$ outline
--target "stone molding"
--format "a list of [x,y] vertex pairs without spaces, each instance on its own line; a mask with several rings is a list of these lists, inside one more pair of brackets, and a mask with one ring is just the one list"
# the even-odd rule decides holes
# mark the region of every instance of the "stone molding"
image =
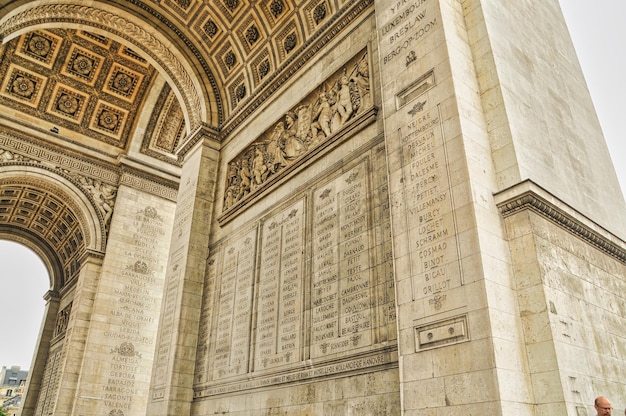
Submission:
[[0,149],[8,150],[30,160],[39,162],[44,165],[60,170],[88,176],[110,184],[116,184],[119,180],[119,175],[115,166],[111,164],[107,164],[97,160],[81,157],[65,148],[44,143],[40,141],[35,142],[26,135],[16,131],[4,127],[0,129]]
[[554,197],[547,191],[530,181],[530,179],[495,195],[497,207],[504,218],[524,211],[529,210],[541,216],[580,238],[589,244],[626,265],[626,248],[623,242],[619,238],[576,211],[568,205]]
[[321,380],[327,378],[335,378],[339,372],[344,376],[365,374],[398,368],[397,351],[396,346],[388,346],[383,349],[355,356],[348,360],[341,360],[317,366],[303,366],[298,370],[293,372],[260,376],[249,379],[223,383],[216,386],[206,386],[194,388],[194,399],[198,399],[211,396],[223,395],[244,390],[250,390],[260,388],[265,388],[269,385],[274,386],[287,385],[291,386],[295,384]]
[[163,198],[175,202],[178,194],[177,188],[177,184],[172,183],[165,181],[157,181],[154,176],[148,175],[136,169],[125,166],[120,177],[120,185],[125,185],[135,189],[149,193]]
[[[139,169],[135,169],[125,166],[121,168],[117,166],[78,156],[65,149],[55,146],[32,141],[27,136],[15,131],[6,129],[0,129],[0,163],[3,163],[2,150],[12,152],[15,163],[24,164],[35,163],[39,166],[46,167],[50,170],[73,177],[79,177],[95,179],[115,187],[123,183],[136,189],[148,192],[174,201],[177,193],[178,184],[173,182],[164,180],[160,183],[156,181],[153,176],[142,173]],[[134,177],[130,180],[129,174]],[[126,173],[126,178],[122,178]]]
[[201,141],[207,141],[214,142],[215,144],[214,148],[219,149],[222,137],[219,131],[206,124],[201,124],[184,139],[176,152],[179,158],[182,159],[188,154],[195,145]]

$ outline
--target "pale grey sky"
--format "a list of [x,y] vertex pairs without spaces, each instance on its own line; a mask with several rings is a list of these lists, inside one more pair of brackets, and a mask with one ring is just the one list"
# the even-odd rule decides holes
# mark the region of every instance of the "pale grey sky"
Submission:
[[626,49],[623,44],[626,37],[626,0],[559,0],[585,76],[613,161],[621,185],[622,193],[626,196],[626,136],[623,122],[626,117]]
[[[581,63],[623,190],[626,195],[626,139],[622,122],[626,116],[624,100],[626,96],[626,49],[622,45],[626,35],[626,0],[560,0],[561,5]],[[3,325],[0,340],[0,366],[20,365],[25,369],[29,367],[43,314],[44,306],[43,296],[49,286],[47,273],[42,263],[33,252],[14,243],[0,240],[0,300],[2,307]]]
[[34,252],[19,244],[7,241],[0,241],[0,299],[2,322],[2,333],[0,337],[0,367],[18,365],[25,369],[29,368],[42,321],[45,304],[43,296],[50,288],[48,273],[42,261]]

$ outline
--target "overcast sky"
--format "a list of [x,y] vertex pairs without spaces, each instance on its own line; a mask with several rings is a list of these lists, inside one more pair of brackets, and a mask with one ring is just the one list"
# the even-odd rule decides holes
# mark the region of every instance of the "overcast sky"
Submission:
[[[626,48],[622,47],[626,35],[626,0],[560,0],[602,127],[623,189],[626,190],[626,148],[623,121],[626,117]],[[0,339],[0,366],[20,365],[24,369],[29,368],[43,315],[44,305],[43,296],[49,287],[48,277],[43,264],[33,252],[14,243],[0,241],[0,278],[2,314],[2,335]]]

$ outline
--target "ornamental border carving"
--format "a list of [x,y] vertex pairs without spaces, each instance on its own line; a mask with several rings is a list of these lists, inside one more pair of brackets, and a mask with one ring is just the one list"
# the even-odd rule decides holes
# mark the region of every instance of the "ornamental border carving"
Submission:
[[22,155],[28,158],[36,160],[43,164],[56,169],[64,170],[87,175],[93,178],[97,178],[109,184],[116,184],[119,180],[119,175],[116,170],[115,166],[106,164],[98,161],[77,156],[66,149],[59,147],[32,141],[27,135],[21,134],[14,130],[10,130],[5,127],[0,130],[0,148],[13,151]]
[[161,182],[154,180],[154,179],[135,170],[129,172],[128,168],[124,168],[120,178],[120,185],[125,185],[135,189],[143,191],[163,198],[175,202],[178,194],[177,185],[173,183],[168,183],[165,181]]
[[161,42],[149,32],[123,17],[109,11],[87,6],[72,4],[53,4],[36,6],[21,13],[12,16],[0,25],[0,39],[6,38],[7,34],[15,32],[35,24],[56,22],[70,22],[99,28],[122,37],[155,59],[169,75],[172,81],[180,90],[190,118],[191,127],[198,125],[202,122],[201,105],[201,99],[198,94],[190,76],[181,63],[168,47]]
[[132,170],[133,179],[127,178],[122,182],[122,176],[129,173],[129,168],[124,168],[79,156],[75,154],[68,154],[69,150],[55,146],[34,142],[26,136],[16,131],[5,129],[0,129],[0,150],[5,149],[20,155],[31,163],[37,162],[55,172],[78,176],[83,176],[98,180],[116,187],[122,183],[137,189],[171,200],[176,200],[178,184],[164,180],[160,182],[136,170]]

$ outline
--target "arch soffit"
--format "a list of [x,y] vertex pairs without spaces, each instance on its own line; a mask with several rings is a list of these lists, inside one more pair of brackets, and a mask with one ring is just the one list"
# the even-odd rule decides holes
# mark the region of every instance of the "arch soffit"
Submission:
[[[41,4],[37,2],[30,2],[12,11],[0,20],[0,42],[4,42],[28,32],[38,29],[46,29],[58,27],[87,30],[109,37],[123,44],[132,44],[134,49],[143,53],[145,58],[153,65],[172,87],[181,104],[185,118],[188,134],[203,124],[218,128],[220,115],[217,109],[219,99],[214,92],[206,88],[188,60],[181,54],[178,48],[157,30],[145,30],[146,27],[151,28],[154,23],[144,21],[140,18],[110,4],[104,9],[93,3],[89,6],[81,5],[82,2],[68,1]],[[197,91],[202,91],[205,96],[201,97]]]
[[46,189],[59,194],[62,199],[78,220],[85,237],[85,248],[97,252],[104,252],[106,244],[106,236],[103,218],[91,196],[84,193],[75,182],[75,180],[66,175],[54,172],[44,167],[13,165],[4,165],[0,173],[0,185],[24,185],[36,188]]

